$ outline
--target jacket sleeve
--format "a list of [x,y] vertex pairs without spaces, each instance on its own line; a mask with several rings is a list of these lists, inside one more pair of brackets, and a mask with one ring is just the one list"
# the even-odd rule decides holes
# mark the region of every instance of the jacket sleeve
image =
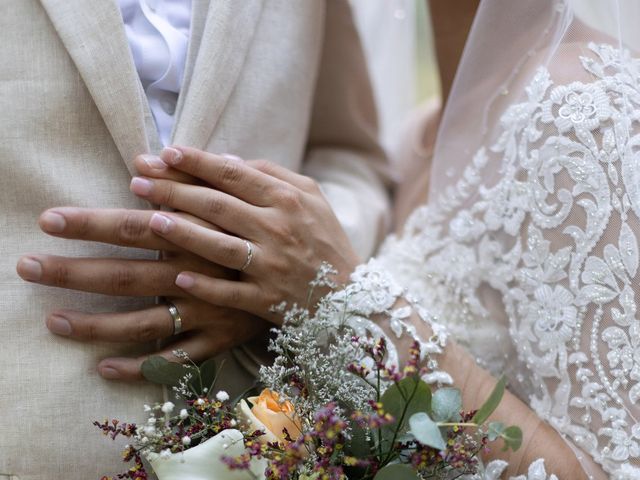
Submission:
[[387,232],[390,221],[390,203],[389,199],[390,179],[389,161],[378,141],[377,115],[362,46],[352,16],[351,9],[347,0],[327,0],[323,49],[316,88],[306,155],[303,172],[317,180],[356,250],[364,260],[369,257]]

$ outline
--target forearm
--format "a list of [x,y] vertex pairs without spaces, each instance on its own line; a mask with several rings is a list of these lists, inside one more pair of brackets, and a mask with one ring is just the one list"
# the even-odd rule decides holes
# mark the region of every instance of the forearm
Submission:
[[360,258],[367,259],[373,254],[377,246],[387,233],[390,225],[390,199],[385,185],[378,174],[371,167],[371,158],[360,152],[353,152],[343,148],[337,149],[315,149],[308,157],[304,172],[318,182],[326,198]]
[[429,5],[441,86],[441,95],[444,105],[448,97],[467,38],[470,29],[480,0],[430,0]]
[[[490,452],[485,456],[485,460],[502,459],[510,463],[505,476],[526,474],[530,464],[540,458],[544,459],[548,475],[553,473],[561,480],[569,479],[578,480],[588,478],[571,448],[555,429],[541,419],[524,403],[510,392],[506,391],[501,403],[490,419],[509,425],[517,425],[523,430],[523,446],[516,451],[501,452],[500,440],[491,446]],[[468,351],[449,338],[443,352],[437,357],[439,370],[445,371],[453,378],[454,386],[462,391],[462,403],[465,409],[478,408],[489,396],[497,381],[489,372],[478,365]],[[408,334],[395,341],[400,357],[400,362],[406,361],[406,355],[413,340]],[[431,328],[414,314],[412,324],[417,327],[417,334],[422,338],[430,338],[433,334]],[[595,479],[606,478],[603,472],[601,477],[594,475]],[[396,338],[391,332],[386,331],[390,338]]]
[[[517,425],[523,430],[523,446],[516,451],[502,452],[498,440],[486,456],[485,460],[502,459],[509,462],[505,477],[510,475],[525,474],[530,464],[540,458],[544,459],[548,474],[554,473],[559,479],[579,480],[587,478],[573,451],[566,442],[550,425],[543,421],[523,402],[507,390],[499,406],[490,419],[500,421],[508,425]],[[467,408],[478,408],[490,394],[497,380],[477,364],[465,349],[453,342],[449,342],[439,361],[441,368],[451,374],[455,386],[462,391],[463,405]]]
[[364,56],[348,2],[344,0],[327,0],[324,41],[312,111],[303,173],[315,179],[321,186],[337,216],[361,257],[368,258],[386,231],[389,224],[390,208],[389,196],[390,178],[390,164],[378,141],[377,114]]

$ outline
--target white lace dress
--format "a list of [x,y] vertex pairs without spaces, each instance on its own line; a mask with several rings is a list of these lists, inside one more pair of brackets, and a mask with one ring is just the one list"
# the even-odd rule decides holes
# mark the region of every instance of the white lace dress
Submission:
[[[496,143],[479,150],[456,186],[436,201],[413,212],[402,236],[389,238],[376,259],[354,272],[350,296],[359,300],[360,328],[378,329],[363,318],[374,312],[392,313],[390,329],[397,335],[413,331],[407,309],[393,307],[400,294],[408,297],[424,319],[443,326],[447,334],[471,351],[479,363],[495,374],[506,373],[513,391],[583,454],[589,454],[615,480],[640,478],[640,321],[638,317],[640,209],[640,61],[608,45],[591,45],[580,60],[589,81],[555,85],[548,70],[539,67],[526,90],[526,101],[507,107],[501,119],[502,133]],[[494,169],[498,161],[500,175],[492,185],[483,184],[481,172],[490,163]],[[531,465],[528,479],[548,479],[542,460]],[[493,462],[484,476],[498,479],[505,465]],[[436,351],[444,346],[425,342],[425,346]]]

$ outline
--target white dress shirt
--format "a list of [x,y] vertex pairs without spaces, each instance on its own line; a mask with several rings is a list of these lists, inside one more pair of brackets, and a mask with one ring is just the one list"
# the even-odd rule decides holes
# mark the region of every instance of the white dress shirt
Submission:
[[191,13],[191,0],[118,0],[134,62],[146,94],[162,143],[166,146],[170,141],[174,120],[175,110],[183,79],[190,33]]

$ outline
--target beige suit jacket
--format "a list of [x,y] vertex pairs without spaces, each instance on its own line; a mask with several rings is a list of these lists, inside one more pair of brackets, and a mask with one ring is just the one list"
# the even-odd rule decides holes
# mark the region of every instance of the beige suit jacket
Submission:
[[[116,0],[3,0],[0,7],[0,255],[0,479],[43,480],[89,480],[120,471],[120,444],[107,441],[90,423],[109,417],[140,420],[142,404],[162,400],[162,390],[150,385],[132,385],[102,381],[94,367],[105,356],[138,354],[153,348],[127,345],[82,344],[49,334],[44,325],[45,314],[55,308],[73,308],[92,312],[141,307],[147,301],[68,292],[25,283],[14,272],[19,255],[38,252],[77,256],[154,257],[154,253],[49,238],[38,230],[36,220],[41,211],[52,206],[147,208],[127,190],[135,154],[160,151],[160,144],[131,56]],[[387,207],[385,159],[376,142],[375,116],[364,63],[345,0],[210,0],[193,0],[194,20],[184,85],[178,104],[172,142],[219,152],[231,152],[246,158],[268,158],[291,169],[303,171],[318,179],[363,257],[370,253],[383,232]]]

